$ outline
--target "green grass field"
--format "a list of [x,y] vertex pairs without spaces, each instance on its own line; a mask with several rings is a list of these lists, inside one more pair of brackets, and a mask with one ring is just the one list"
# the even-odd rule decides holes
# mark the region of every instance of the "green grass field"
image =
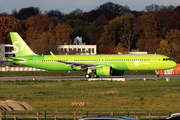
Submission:
[[[180,79],[172,79],[168,82],[164,79],[160,79],[158,80],[149,80],[145,81],[141,80],[134,80],[122,82],[102,81],[91,81],[93,82],[85,81],[36,81],[38,80],[32,81],[0,81],[0,101],[9,99],[17,101],[24,101],[28,103],[33,106],[36,110],[57,111],[173,111],[180,111]],[[73,107],[71,102],[85,102],[86,105],[83,107]]]

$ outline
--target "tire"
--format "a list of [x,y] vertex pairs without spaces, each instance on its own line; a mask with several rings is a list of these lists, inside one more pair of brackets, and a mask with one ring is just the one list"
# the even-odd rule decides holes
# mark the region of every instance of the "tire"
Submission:
[[158,76],[160,75],[155,75],[156,78],[160,77]]
[[90,74],[86,74],[85,77],[86,78],[91,78],[91,75]]
[[95,73],[93,76],[95,78],[99,78],[99,75],[98,77]]

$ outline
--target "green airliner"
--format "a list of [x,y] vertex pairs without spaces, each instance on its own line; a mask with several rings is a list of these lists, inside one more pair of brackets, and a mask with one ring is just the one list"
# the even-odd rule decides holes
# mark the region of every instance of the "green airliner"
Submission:
[[40,69],[55,71],[87,71],[87,75],[86,73],[85,77],[88,78],[92,77],[96,78],[100,76],[120,75],[124,75],[124,71],[133,70],[159,70],[170,69],[176,67],[177,64],[168,57],[163,55],[154,54],[132,55],[128,54],[120,55],[55,55],[51,52],[50,51],[51,55],[38,55],[33,52],[23,40],[19,35],[17,32],[10,32],[10,34],[15,54],[15,57],[12,57],[8,58],[8,61],[19,64],[23,65]]

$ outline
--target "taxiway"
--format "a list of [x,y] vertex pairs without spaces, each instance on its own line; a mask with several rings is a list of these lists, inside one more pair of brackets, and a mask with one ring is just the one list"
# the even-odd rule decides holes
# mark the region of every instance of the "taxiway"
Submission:
[[[83,76],[14,76],[10,77],[0,77],[0,81],[4,81],[9,80],[13,81],[18,80],[53,80],[57,81],[66,80],[88,80]],[[149,79],[153,79],[168,78],[180,78],[180,75],[161,75],[160,77],[156,78],[155,77],[154,75],[126,75],[122,76],[104,76],[99,78],[125,78],[125,80],[134,80],[141,79],[143,80],[145,78]]]

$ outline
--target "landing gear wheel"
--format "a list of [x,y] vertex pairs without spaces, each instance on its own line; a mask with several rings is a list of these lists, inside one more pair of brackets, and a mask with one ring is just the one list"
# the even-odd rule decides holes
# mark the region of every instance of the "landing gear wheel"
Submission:
[[93,76],[95,78],[99,78],[99,75],[98,77],[95,73]]
[[91,78],[91,75],[90,74],[86,74],[85,77],[86,78]]
[[159,74],[155,75],[156,78],[160,77],[159,76]]

